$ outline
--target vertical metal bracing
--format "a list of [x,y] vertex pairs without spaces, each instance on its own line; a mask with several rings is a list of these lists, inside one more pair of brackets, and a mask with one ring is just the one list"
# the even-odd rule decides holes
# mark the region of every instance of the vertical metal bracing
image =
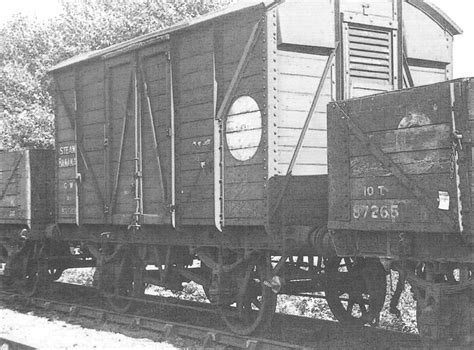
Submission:
[[157,174],[161,193],[162,197],[162,201],[164,204],[168,196],[166,193],[165,178],[163,175],[161,162],[159,145],[157,136],[156,129],[155,121],[152,108],[148,85],[145,73],[141,61],[138,65],[143,88],[144,96],[146,100],[148,114],[152,133],[153,149],[157,167],[158,173]]
[[[75,176],[75,217],[76,225],[80,226],[80,220],[79,216],[80,214],[79,207],[80,203],[79,198],[79,184],[80,176],[78,167],[79,163],[78,155],[82,153],[78,146],[80,141],[82,144],[82,139],[79,140],[78,129],[78,104],[77,97],[79,86],[78,80],[78,76],[77,67],[74,70],[74,77],[73,104],[74,102],[73,109],[73,121],[74,125],[70,125],[74,127],[74,136],[76,147],[76,153]],[[65,99],[63,103],[66,103]],[[87,164],[85,161],[86,166],[87,168]]]
[[142,184],[142,174],[141,139],[141,119],[139,86],[137,60],[134,63],[133,77],[134,93],[134,137],[135,149],[134,160],[135,166],[134,183],[135,189],[134,193],[135,197],[135,209],[132,227],[138,228],[140,225],[140,219],[143,213]]
[[403,26],[402,11],[402,0],[393,0],[392,18],[397,21],[397,28],[392,31],[392,42],[393,40],[392,49],[393,60],[392,63],[393,71],[392,80],[393,90],[403,89],[403,34],[402,30]]
[[450,93],[451,111],[452,131],[453,143],[452,148],[451,163],[452,161],[451,167],[453,167],[453,174],[451,174],[455,181],[456,188],[457,218],[457,223],[459,227],[459,230],[462,234],[464,231],[463,218],[462,213],[463,209],[461,197],[461,182],[459,164],[459,158],[458,147],[461,148],[461,143],[462,135],[458,133],[456,125],[455,110],[456,97],[455,96],[455,84],[450,82]]
[[111,136],[113,133],[111,122],[112,115],[111,110],[112,104],[110,99],[111,97],[111,71],[105,62],[104,65],[104,70],[105,74],[104,79],[104,107],[105,105],[104,114],[104,186],[105,191],[104,195],[106,203],[104,207],[104,213],[106,217],[107,222],[111,224],[111,214],[110,210],[111,198],[111,184],[110,180],[111,160],[110,154],[111,150]]
[[[343,67],[343,49],[341,44],[336,50],[335,63],[335,94],[334,99],[339,100],[344,97],[344,85],[343,87],[344,80],[344,76],[342,71]],[[335,43],[342,43],[342,28],[341,19],[340,4],[340,0],[335,0],[334,3],[335,29]]]
[[[32,185],[31,180],[30,155],[30,151],[24,151],[25,157],[25,164],[26,182],[26,186],[25,190],[26,194],[26,201],[25,205],[26,207],[26,211],[25,216],[27,225],[31,230],[32,216],[31,206],[32,202],[31,193]],[[14,174],[15,170],[13,170],[12,175]],[[21,155],[20,157],[20,162],[21,160]],[[7,186],[8,188],[8,184],[7,182]]]
[[[214,219],[216,228],[220,231],[222,231],[223,223],[223,205],[224,201],[223,182],[223,148],[222,137],[223,133],[222,122],[214,118]],[[213,57],[213,112],[216,117],[217,109],[218,86],[216,74],[216,57],[215,48],[214,46]]]
[[117,166],[111,195],[110,206],[110,215],[113,215],[115,209],[117,198],[118,185],[120,174],[121,167],[122,163],[124,143],[127,129],[127,112],[129,100],[130,95],[134,80],[133,75],[133,71],[130,71],[129,82],[125,106],[125,110],[123,115],[123,119],[121,136],[119,150]]
[[175,136],[175,118],[174,101],[173,70],[172,65],[171,56],[170,52],[167,52],[168,71],[169,79],[170,106],[170,127],[169,132],[171,139],[171,205],[170,203],[171,221],[172,227],[175,228],[176,226],[176,165]]
[[396,9],[394,12],[397,18],[398,26],[397,48],[398,58],[397,66],[398,74],[397,73],[398,78],[398,82],[397,86],[398,90],[403,89],[403,70],[405,59],[404,37],[403,24],[403,0],[394,0],[396,3]]
[[138,172],[139,180],[139,191],[140,203],[139,201],[140,207],[140,215],[143,216],[144,212],[143,187],[143,154],[142,121],[142,108],[141,99],[142,95],[140,87],[140,83],[138,71],[138,58],[137,60],[137,68],[135,76],[136,76],[136,95],[138,99],[137,103],[138,115],[138,129],[137,134],[138,132],[139,166],[139,174]]
[[403,0],[397,0],[398,29],[398,41],[399,63],[399,89],[401,89],[405,86],[410,88],[415,86],[414,82],[409,65],[406,52],[407,52],[406,41],[404,33],[403,16]]
[[397,29],[398,35],[397,46],[398,60],[397,64],[398,76],[398,83],[397,88],[402,89],[405,87],[414,87],[414,82],[411,73],[407,58],[406,52],[407,50],[406,46],[406,42],[404,33],[403,12],[403,0],[394,0],[394,13],[397,18],[398,27]]

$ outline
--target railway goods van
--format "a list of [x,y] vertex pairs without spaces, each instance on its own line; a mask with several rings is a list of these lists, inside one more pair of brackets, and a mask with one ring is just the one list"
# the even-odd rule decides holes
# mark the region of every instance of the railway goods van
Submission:
[[[37,293],[46,281],[58,278],[65,268],[96,266],[95,284],[116,311],[125,312],[144,296],[144,285],[154,284],[178,291],[188,280],[200,283],[230,329],[243,335],[268,328],[275,310],[277,294],[324,296],[337,319],[348,325],[374,324],[385,301],[387,271],[397,269],[402,277],[391,300],[394,313],[405,280],[417,285],[421,335],[437,339],[453,334],[435,322],[445,306],[430,314],[424,311],[431,305],[444,305],[434,294],[444,282],[469,299],[472,261],[468,208],[470,204],[469,137],[469,81],[446,82],[452,78],[452,44],[461,29],[437,8],[420,0],[351,1],[347,0],[292,0],[248,2],[116,45],[68,59],[49,70],[55,84],[56,145],[50,192],[55,194],[53,217],[31,217],[31,222],[16,222],[0,231],[1,259],[6,263],[10,283],[19,284],[27,295]],[[447,303],[466,308],[471,301],[460,303],[443,295]],[[467,327],[452,336],[461,340],[471,328]]]

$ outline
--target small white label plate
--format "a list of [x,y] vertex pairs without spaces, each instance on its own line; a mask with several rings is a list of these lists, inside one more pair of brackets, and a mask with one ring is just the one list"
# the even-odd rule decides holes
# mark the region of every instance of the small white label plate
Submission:
[[439,200],[438,198],[439,204],[438,209],[443,210],[449,210],[450,197],[448,192],[444,191],[438,191],[439,193]]

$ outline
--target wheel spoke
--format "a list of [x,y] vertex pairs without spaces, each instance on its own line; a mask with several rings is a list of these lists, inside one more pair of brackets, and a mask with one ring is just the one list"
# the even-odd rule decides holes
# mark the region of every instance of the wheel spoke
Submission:
[[255,298],[253,298],[251,303],[258,309],[262,308],[261,307],[261,303],[257,298],[256,296]]
[[[113,247],[107,247],[103,253],[105,255],[103,261],[107,262],[101,267],[102,271],[101,274],[103,279],[111,281],[110,285],[103,283],[103,288],[107,301],[113,310],[121,313],[130,311],[135,305],[134,301],[129,298],[138,297],[144,292],[143,285],[143,274],[145,267],[138,258],[134,258],[132,249],[118,246],[113,249]],[[119,253],[116,253],[121,249]]]
[[349,315],[353,314],[352,313],[352,310],[354,306],[355,302],[352,298],[350,298],[347,304],[347,308],[346,310]]
[[[350,325],[362,325],[366,323],[370,323],[377,318],[378,314],[383,306],[384,298],[385,300],[386,284],[385,271],[379,261],[374,259],[368,259],[332,258],[326,260],[325,264],[327,276],[326,289],[326,299],[331,310],[336,318],[342,323]],[[343,272],[346,268],[347,272]]]
[[360,312],[361,310],[362,315],[368,315],[369,311],[368,305],[369,306],[363,298],[364,297],[360,297],[357,303],[359,306]]
[[[266,263],[271,267],[271,260],[261,257],[257,257],[246,262],[244,267],[232,272],[233,282],[227,282],[232,284],[237,291],[233,299],[237,302],[234,317],[225,312],[227,307],[224,305],[220,307],[223,320],[233,332],[244,335],[250,334],[259,329],[264,329],[268,326],[276,307],[276,296],[269,287],[265,286],[263,282],[267,277],[266,272],[269,268]],[[230,260],[229,264],[233,264]]]

